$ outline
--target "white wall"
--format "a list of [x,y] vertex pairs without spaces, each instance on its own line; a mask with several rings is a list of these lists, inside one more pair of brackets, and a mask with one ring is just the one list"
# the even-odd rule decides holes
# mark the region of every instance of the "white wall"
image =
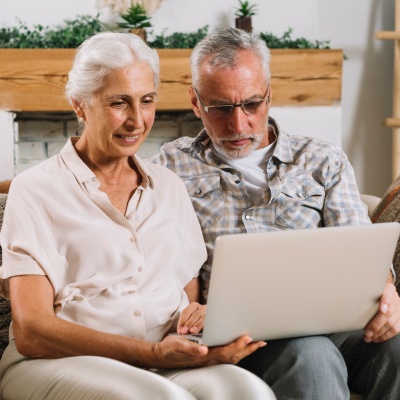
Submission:
[[[391,131],[381,125],[384,118],[391,116],[392,96],[393,43],[374,40],[375,31],[394,29],[394,0],[338,0],[334,1],[320,0],[254,0],[258,5],[259,13],[253,17],[254,31],[272,32],[279,36],[289,27],[293,28],[293,37],[305,37],[311,40],[330,40],[332,48],[342,48],[349,59],[344,62],[342,108],[304,110],[300,115],[298,110],[293,110],[289,118],[277,108],[275,115],[286,130],[293,133],[302,133],[306,130],[311,136],[334,137],[333,141],[341,143],[355,169],[360,191],[381,196],[391,182]],[[178,31],[191,32],[207,24],[211,32],[217,27],[234,26],[234,10],[237,4],[237,0],[164,0],[160,9],[153,14],[154,33],[159,33],[167,27],[167,33]],[[16,24],[15,16],[29,24],[56,25],[68,18],[81,14],[101,15],[102,20],[109,22],[116,18],[107,11],[98,9],[96,0],[71,0],[67,2],[59,0],[15,0],[11,2],[0,1],[0,26],[12,26]]]
[[14,176],[14,122],[15,115],[10,112],[0,111],[0,124],[1,128],[0,143],[1,152],[0,163],[0,181],[10,179]]

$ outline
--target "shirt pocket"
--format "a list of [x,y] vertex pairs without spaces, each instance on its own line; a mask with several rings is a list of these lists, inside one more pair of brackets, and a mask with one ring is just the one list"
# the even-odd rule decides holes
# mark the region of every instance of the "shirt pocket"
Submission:
[[276,225],[290,229],[297,229],[314,228],[319,227],[322,219],[322,212],[325,196],[324,188],[313,181],[295,181],[291,180],[286,183],[276,201]]
[[222,189],[221,184],[221,178],[219,173],[213,173],[187,178],[183,178],[185,185],[190,196],[200,224],[203,230],[218,222],[223,219],[223,208],[224,206]]

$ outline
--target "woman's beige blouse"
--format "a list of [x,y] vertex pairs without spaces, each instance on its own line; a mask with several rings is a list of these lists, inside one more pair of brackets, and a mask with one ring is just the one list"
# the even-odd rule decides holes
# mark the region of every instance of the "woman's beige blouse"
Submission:
[[93,173],[79,157],[72,144],[73,139],[69,139],[60,154],[20,174],[14,179],[7,203],[1,238],[3,250],[3,265],[0,269],[0,294],[8,297],[8,278],[19,275],[47,275],[54,289],[54,305],[57,317],[101,331],[156,341],[160,340],[175,327],[179,313],[188,303],[184,288],[198,273],[206,258],[206,251],[198,221],[184,185],[176,175],[167,169],[138,158],[134,159],[142,176],[142,183],[129,202],[126,217],[116,210],[105,193],[98,190],[99,182]]

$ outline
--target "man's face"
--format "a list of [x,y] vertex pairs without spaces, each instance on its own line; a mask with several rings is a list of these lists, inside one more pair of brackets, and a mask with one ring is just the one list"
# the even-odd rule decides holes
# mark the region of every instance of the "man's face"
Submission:
[[269,84],[263,72],[259,58],[253,53],[249,51],[240,51],[238,58],[237,67],[228,69],[212,69],[207,62],[203,63],[200,70],[198,87],[190,89],[192,103],[195,114],[200,117],[215,147],[229,158],[244,158],[257,149],[265,147],[269,144],[268,129],[268,120],[269,104],[265,101],[260,102],[255,108],[252,102],[249,106],[249,112],[246,114],[241,107],[234,107],[231,114],[215,112],[210,108],[208,113],[203,106],[219,106],[256,101],[271,96]]

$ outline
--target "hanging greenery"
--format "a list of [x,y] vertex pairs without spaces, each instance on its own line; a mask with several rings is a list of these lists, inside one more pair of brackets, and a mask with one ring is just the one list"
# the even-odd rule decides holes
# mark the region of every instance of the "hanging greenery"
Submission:
[[[24,23],[17,19],[18,26],[9,28],[0,28],[0,48],[77,48],[84,40],[93,35],[104,30],[118,30],[118,27],[106,27],[99,19],[99,15],[94,17],[89,15],[81,15],[72,20],[65,20],[63,24],[53,29],[47,26],[35,25],[31,29]],[[148,41],[149,46],[160,49],[167,48],[171,49],[176,48],[192,48],[202,39],[208,34],[208,24],[193,32],[188,33],[178,32],[167,34],[167,29],[164,29],[162,33],[155,36],[153,40]],[[273,49],[277,48],[306,49],[330,49],[330,41],[313,41],[303,38],[292,39],[292,32],[293,30],[290,28],[280,37],[268,32],[260,33],[260,37],[264,40],[269,48]]]
[[94,17],[87,15],[82,15],[73,20],[66,20],[62,26],[51,29],[47,26],[35,25],[31,28],[17,18],[18,26],[9,28],[0,28],[0,48],[75,48],[81,44],[85,39],[99,32],[103,29],[103,25],[99,20],[98,15]]
[[266,42],[267,46],[271,49],[285,48],[292,49],[330,49],[330,41],[311,41],[305,38],[301,38],[293,39],[292,36],[293,29],[290,28],[280,37],[268,32],[258,34]]
[[194,48],[197,43],[205,37],[208,33],[208,24],[194,32],[189,33],[175,32],[169,35],[166,34],[167,30],[166,28],[160,35],[155,36],[154,40],[147,42],[150,47],[161,49],[166,49],[181,48],[185,49],[190,48]]

